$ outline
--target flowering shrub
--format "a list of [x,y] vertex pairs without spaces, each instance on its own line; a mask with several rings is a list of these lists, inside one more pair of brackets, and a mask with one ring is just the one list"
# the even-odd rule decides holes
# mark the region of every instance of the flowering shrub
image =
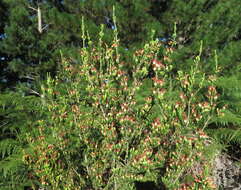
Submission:
[[[117,189],[135,189],[135,183],[151,181],[161,188],[174,189],[214,189],[212,181],[209,177],[209,159],[212,143],[203,131],[216,111],[218,94],[213,81],[198,69],[199,57],[194,60],[194,66],[188,74],[181,71],[174,72],[169,56],[174,50],[166,50],[162,47],[162,43],[157,41],[151,41],[133,55],[131,64],[125,62],[119,53],[119,43],[116,32],[112,45],[106,45],[102,40],[103,34],[101,30],[99,43],[96,48],[88,38],[88,46],[80,50],[81,62],[77,65],[71,64],[71,58],[62,58],[61,68],[56,78],[48,77],[47,83],[42,87],[43,101],[42,110],[47,119],[39,121],[39,125],[29,137],[30,151],[25,153],[24,160],[31,170],[33,176],[39,180],[39,186],[55,190],[66,189]],[[127,64],[132,66],[127,70]]]

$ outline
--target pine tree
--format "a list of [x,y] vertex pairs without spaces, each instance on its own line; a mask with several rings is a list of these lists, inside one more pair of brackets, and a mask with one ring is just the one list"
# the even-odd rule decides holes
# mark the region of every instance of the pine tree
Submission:
[[241,9],[241,5],[237,4],[237,2],[233,0],[229,1],[215,1],[217,0],[210,1],[198,0],[184,1],[173,0],[163,15],[159,19],[165,26],[165,30],[170,35],[172,31],[172,26],[175,22],[177,25],[177,37],[176,39],[179,45],[176,55],[175,61],[177,61],[177,67],[183,68],[187,67],[189,60],[199,50],[200,42],[203,41],[203,52],[202,57],[205,58],[205,62],[203,63],[204,71],[208,71],[213,70],[215,66],[213,57],[215,49],[219,58],[219,66],[223,69],[222,73],[231,75],[235,71],[240,68],[240,62],[239,58],[240,53],[240,47],[241,23],[238,16]]
[[[0,44],[5,37],[4,30],[4,26],[7,18],[6,5],[6,4],[1,1],[0,2],[0,19],[1,17],[0,22]],[[6,62],[5,58],[6,60],[6,55],[1,51],[1,47],[0,49],[0,91],[1,89],[1,88],[4,82],[6,82],[6,78],[5,81],[3,76],[4,74],[5,64]]]
[[99,31],[98,27],[101,23],[105,25],[105,33],[107,33],[105,41],[108,43],[112,37],[114,27],[112,19],[112,8],[114,4],[116,8],[116,14],[118,22],[117,26],[120,32],[120,38],[123,46],[128,47],[134,44],[143,43],[150,34],[151,28],[157,31],[161,31],[160,23],[152,16],[148,12],[152,4],[147,1],[139,0],[134,2],[126,1],[105,0],[101,1],[96,0],[92,1],[67,1],[36,1],[14,0],[5,0],[9,14],[7,21],[4,25],[4,32],[7,37],[3,39],[0,46],[1,52],[5,54],[8,59],[6,65],[9,72],[13,72],[18,77],[23,79],[28,78],[33,78],[37,75],[41,74],[45,75],[47,71],[54,74],[58,63],[58,59],[61,49],[63,54],[76,54],[77,58],[76,48],[83,46],[81,38],[82,38],[81,24],[82,16],[86,20],[85,24],[88,29],[91,36],[96,37],[93,41],[96,41]]

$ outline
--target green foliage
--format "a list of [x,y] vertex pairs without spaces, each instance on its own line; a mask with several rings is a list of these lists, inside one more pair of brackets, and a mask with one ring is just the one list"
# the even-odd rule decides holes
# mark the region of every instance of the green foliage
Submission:
[[241,136],[241,132],[240,128],[233,128],[235,129],[227,128],[220,128],[217,130],[209,129],[208,132],[210,132],[211,135],[217,138],[222,140],[222,143],[229,144],[232,142],[233,143],[239,144],[240,146],[241,142],[240,138]]
[[[219,73],[215,82],[221,95],[220,102],[227,109],[221,117],[220,115],[215,119],[215,124],[210,125],[211,130],[209,134],[220,138],[219,140],[224,143],[230,141],[229,135],[235,136],[234,140],[241,137],[236,135],[239,134],[240,126],[240,99],[240,56],[241,52],[239,47],[241,42],[240,39],[241,23],[238,16],[241,9],[241,5],[237,5],[235,0],[227,1],[219,1],[215,0],[211,1],[197,0],[186,1],[173,0],[168,3],[168,7],[164,13],[156,17],[163,22],[166,27],[167,33],[171,34],[172,26],[175,22],[177,26],[177,36],[176,40],[178,44],[171,59],[178,64],[175,64],[176,70],[189,70],[193,58],[198,52],[199,42],[203,40],[203,45],[202,60],[199,64],[202,71],[211,75],[219,69]],[[221,129],[225,127],[225,131]],[[227,137],[226,141],[224,137]],[[214,125],[216,126],[214,130]]]
[[221,95],[220,100],[221,104],[227,109],[224,112],[220,111],[218,115],[215,120],[214,120],[216,124],[213,126],[211,125],[208,130],[207,130],[209,134],[218,139],[223,143],[228,144],[233,143],[238,145],[239,147],[241,144],[240,140],[241,138],[241,133],[240,135],[241,129],[241,101],[240,103],[241,97],[240,95],[241,91],[240,74],[238,74],[233,76],[227,77],[221,77],[217,80],[216,84],[220,90]]
[[[125,60],[119,52],[119,42],[116,29],[113,43],[109,46],[104,43],[103,26],[99,35],[99,41],[97,47],[87,37],[88,47],[80,49],[81,64],[73,64],[63,57],[58,75],[54,78],[48,76],[46,84],[41,87],[43,100],[42,111],[47,117],[43,120],[39,120],[36,133],[28,132],[28,142],[30,149],[25,151],[24,162],[38,179],[41,187],[54,189],[135,189],[135,183],[151,181],[161,188],[173,189],[188,186],[201,189],[212,189],[208,176],[209,162],[208,156],[214,156],[215,151],[207,151],[210,147],[206,145],[208,138],[202,130],[209,122],[216,109],[217,93],[212,81],[198,70],[199,56],[195,60],[190,73],[179,71],[177,76],[172,73],[173,63],[164,61],[162,57],[171,55],[169,50],[163,50],[163,56],[160,55],[161,43],[152,40],[141,49],[137,50],[132,56],[131,72],[127,73]],[[206,91],[206,96],[198,96],[199,91]],[[153,77],[148,79],[150,68],[153,73]],[[199,164],[200,171],[196,172],[194,168]]]
[[36,111],[37,100],[36,97],[23,97],[16,92],[6,92],[1,94],[0,99],[0,162],[0,183],[1,189],[22,189],[26,186],[28,186],[31,181],[28,175],[29,171],[23,162],[23,150],[27,148],[26,143],[26,133],[32,130],[30,126],[34,122],[35,118],[33,112]]
[[[46,77],[46,71],[51,72],[47,81],[42,81],[42,90],[39,94],[39,87],[31,82],[21,85],[16,92],[8,92],[0,94],[0,164],[1,168],[0,185],[8,184],[6,188],[15,189],[21,185],[35,187],[52,185],[52,189],[72,189],[82,187],[97,189],[119,187],[129,189],[134,188],[134,182],[152,181],[157,184],[164,183],[169,189],[197,181],[192,172],[202,156],[197,156],[198,162],[192,162],[192,156],[199,155],[199,151],[206,157],[209,153],[203,147],[207,139],[202,131],[204,128],[209,135],[218,139],[223,143],[240,144],[241,111],[240,106],[240,26],[239,16],[241,7],[235,0],[225,1],[183,0],[161,1],[116,1],[112,0],[74,1],[43,1],[5,0],[0,2],[0,32],[8,37],[0,39],[0,56],[4,56],[4,60],[0,59],[0,83],[7,83],[0,86],[1,90],[17,84],[17,80],[38,80]],[[155,37],[169,37],[173,32],[173,24],[176,28],[174,34],[168,42],[162,44],[152,40]],[[36,9],[41,9],[43,32],[38,31],[38,19]],[[115,5],[118,22],[114,24],[111,18],[113,5]],[[83,15],[88,32],[80,25]],[[99,24],[103,24],[101,34],[98,30]],[[117,39],[116,26],[120,32]],[[150,29],[157,30],[154,36]],[[202,41],[202,51],[198,50]],[[161,159],[157,158],[159,154],[163,155]],[[156,126],[156,131],[149,126]],[[199,185],[207,179],[202,176],[203,180]],[[59,51],[63,53],[61,60]],[[148,153],[143,156],[142,151]],[[154,144],[161,141],[160,145]],[[115,41],[111,41],[114,35]],[[123,47],[129,47],[128,51]]]
[[[9,13],[2,28],[7,37],[1,40],[0,49],[0,54],[6,58],[3,68],[5,69],[4,76],[7,80],[12,80],[9,75],[15,73],[16,80],[20,78],[41,76],[43,79],[48,71],[53,75],[57,72],[56,68],[59,61],[59,51],[61,50],[63,54],[67,56],[71,55],[74,59],[78,61],[78,48],[83,47],[81,25],[81,20],[84,15],[93,42],[97,42],[98,28],[100,24],[104,24],[105,28],[104,30],[107,35],[103,36],[106,43],[110,43],[112,38],[113,31],[112,10],[112,6],[116,5],[116,16],[119,21],[117,25],[119,29],[121,42],[126,46],[133,46],[134,44],[143,43],[148,40],[147,36],[150,36],[151,28],[157,31],[161,30],[160,25],[147,11],[151,5],[147,0],[140,0],[131,2],[127,1],[116,1],[112,0],[94,1],[63,1],[62,3],[57,1],[34,1],[18,0],[14,1],[10,0],[3,0],[7,7],[6,9]],[[41,12],[41,24],[42,32],[39,31],[38,24],[40,20],[37,14],[38,7]]]
[[[212,60],[214,51],[217,50],[218,56],[220,61],[219,63],[222,69],[225,68],[222,73],[229,74],[235,71],[235,70],[240,63],[238,56],[240,53],[238,46],[240,43],[240,32],[241,26],[237,15],[238,15],[241,9],[240,5],[234,6],[237,2],[235,0],[229,1],[215,1],[192,0],[187,2],[183,0],[181,1],[173,0],[166,12],[159,19],[167,25],[168,34],[172,33],[172,24],[177,23],[177,40],[180,45],[185,45],[183,48],[179,45],[179,51],[177,51],[176,60],[180,62],[181,60],[188,64],[188,60],[192,58],[199,46],[199,43],[202,39],[204,49],[202,57],[205,58],[203,66],[204,66],[206,72],[210,69],[212,69],[214,65]],[[178,68],[185,68],[187,64],[180,63]]]

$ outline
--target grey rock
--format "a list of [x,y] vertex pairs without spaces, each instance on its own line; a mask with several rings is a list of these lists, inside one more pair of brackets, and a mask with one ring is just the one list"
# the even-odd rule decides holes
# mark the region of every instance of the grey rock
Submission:
[[215,184],[219,187],[220,190],[241,190],[241,168],[236,165],[227,154],[220,154],[215,158],[213,166],[213,176]]

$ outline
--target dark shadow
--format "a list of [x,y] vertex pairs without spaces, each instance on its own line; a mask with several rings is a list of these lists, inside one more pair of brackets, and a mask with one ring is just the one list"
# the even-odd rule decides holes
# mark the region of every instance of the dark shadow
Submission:
[[167,190],[164,184],[162,183],[157,185],[157,183],[156,185],[153,181],[149,181],[143,182],[137,181],[136,180],[135,185],[136,190]]

